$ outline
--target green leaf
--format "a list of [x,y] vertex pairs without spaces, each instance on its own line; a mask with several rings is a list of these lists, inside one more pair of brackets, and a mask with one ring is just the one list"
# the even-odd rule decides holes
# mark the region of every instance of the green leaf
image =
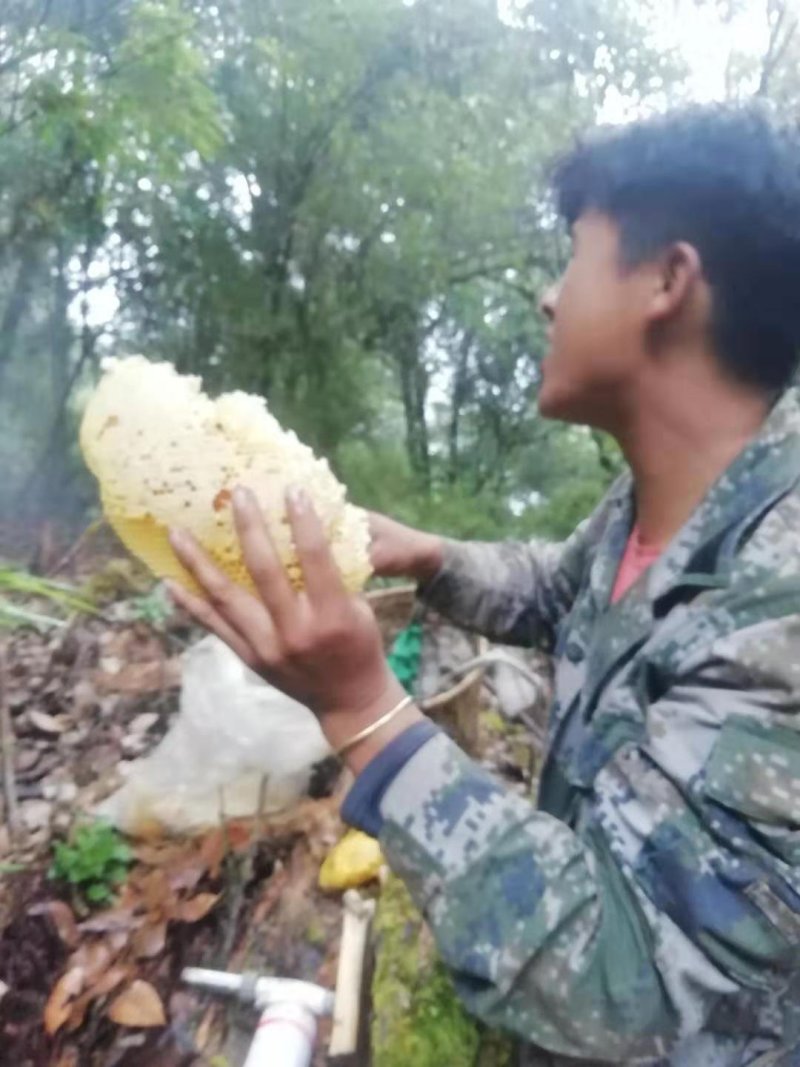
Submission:
[[94,903],[106,901],[112,897],[111,887],[115,886],[125,879],[128,867],[133,858],[132,852],[111,824],[102,820],[76,826],[69,841],[55,843],[53,860],[49,876],[62,879],[79,888],[87,902]]
[[100,883],[94,883],[86,888],[85,893],[86,899],[93,903],[103,903],[111,899],[112,894],[107,886]]

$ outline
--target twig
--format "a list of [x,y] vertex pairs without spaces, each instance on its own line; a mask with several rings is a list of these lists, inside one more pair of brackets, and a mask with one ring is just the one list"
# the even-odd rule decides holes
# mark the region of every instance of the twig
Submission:
[[104,524],[105,520],[101,518],[93,521],[85,528],[72,545],[56,563],[55,565],[46,572],[46,576],[51,578],[61,572],[70,564],[92,536],[99,531]]
[[241,867],[241,875],[240,886],[242,890],[253,879],[255,868],[255,858],[258,846],[264,831],[264,822],[266,798],[267,776],[262,774],[259,784],[259,790],[257,804],[256,815],[253,825],[248,848]]
[[6,641],[0,641],[0,745],[2,749],[3,782],[7,824],[11,841],[17,841],[20,826],[14,767],[14,759],[15,737],[11,721],[7,695],[7,670]]
[[238,870],[233,878],[228,903],[225,931],[222,948],[222,958],[226,967],[233,950],[245,889],[253,877],[255,866],[255,856],[259,842],[263,834],[266,800],[267,776],[262,776],[259,786],[258,805],[247,852]]

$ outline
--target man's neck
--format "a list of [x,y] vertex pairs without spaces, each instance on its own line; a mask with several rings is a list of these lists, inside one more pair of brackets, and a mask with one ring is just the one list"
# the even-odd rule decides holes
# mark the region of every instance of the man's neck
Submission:
[[758,432],[769,411],[769,400],[735,383],[707,380],[703,373],[690,369],[687,375],[663,376],[662,380],[649,382],[629,409],[635,413],[617,435],[634,475],[638,527],[642,543],[664,547],[679,531],[716,481]]

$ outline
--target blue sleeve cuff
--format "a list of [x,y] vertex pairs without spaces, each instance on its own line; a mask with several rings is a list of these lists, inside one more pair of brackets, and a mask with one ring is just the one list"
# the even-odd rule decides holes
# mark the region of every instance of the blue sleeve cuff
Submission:
[[363,770],[348,793],[341,810],[341,817],[347,823],[374,837],[379,837],[383,824],[380,805],[384,795],[398,773],[423,745],[441,731],[428,719],[411,726],[391,741]]

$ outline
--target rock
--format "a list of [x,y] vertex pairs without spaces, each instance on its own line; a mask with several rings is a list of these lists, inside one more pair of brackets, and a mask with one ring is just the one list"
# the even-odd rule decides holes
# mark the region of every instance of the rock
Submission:
[[34,799],[21,802],[19,806],[20,817],[27,830],[31,833],[47,829],[50,823],[52,814],[52,807],[51,801]]

